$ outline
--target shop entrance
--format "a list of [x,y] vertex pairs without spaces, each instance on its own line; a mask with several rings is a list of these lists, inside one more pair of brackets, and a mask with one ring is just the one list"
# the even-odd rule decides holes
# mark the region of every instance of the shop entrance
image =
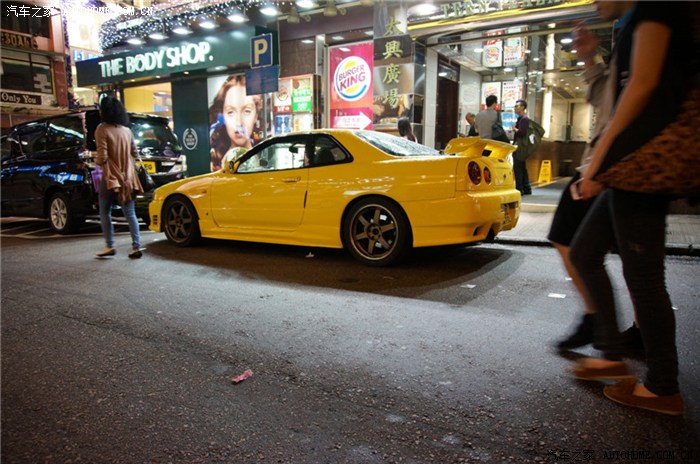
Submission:
[[436,120],[436,143],[435,148],[440,149],[444,149],[449,141],[457,134],[457,128],[459,109],[458,103],[459,101],[459,84],[452,80],[442,77],[438,77]]
[[136,87],[129,87],[124,89],[124,105],[128,111],[133,112],[158,115],[167,118],[172,124],[172,94],[171,85],[168,81],[164,83],[158,83]]

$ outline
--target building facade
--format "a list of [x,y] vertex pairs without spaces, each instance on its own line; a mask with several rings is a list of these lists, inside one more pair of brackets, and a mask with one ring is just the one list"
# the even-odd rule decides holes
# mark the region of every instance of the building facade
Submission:
[[[568,175],[577,164],[596,116],[586,102],[582,68],[570,43],[572,30],[583,19],[601,35],[603,48],[611,49],[611,25],[597,20],[592,0],[505,0],[490,2],[471,0],[420,3],[412,0],[360,1],[275,2],[278,10],[267,17],[262,3],[245,0],[153,3],[133,6],[89,31],[87,23],[75,34],[82,39],[69,49],[51,33],[36,52],[21,49],[34,32],[13,32],[27,40],[7,39],[16,61],[22,53],[32,69],[51,69],[51,84],[36,92],[52,110],[70,107],[69,95],[84,104],[94,104],[96,94],[114,91],[131,111],[158,114],[169,118],[186,151],[191,175],[215,169],[216,132],[228,119],[216,104],[217,93],[234,80],[245,82],[245,96],[255,103],[256,121],[244,130],[251,145],[273,135],[323,126],[396,132],[397,118],[408,116],[421,143],[443,149],[450,139],[465,131],[465,113],[482,110],[486,95],[498,95],[505,128],[511,130],[515,121],[514,100],[526,99],[530,116],[548,129],[541,150],[529,161],[531,177],[536,178],[541,160],[551,160],[553,174]],[[61,59],[77,63],[75,73],[57,65]],[[60,13],[51,18],[52,25],[63,26]],[[23,91],[6,88],[3,78],[3,92]],[[7,112],[30,112],[9,107]],[[94,29],[100,32],[95,45]]]

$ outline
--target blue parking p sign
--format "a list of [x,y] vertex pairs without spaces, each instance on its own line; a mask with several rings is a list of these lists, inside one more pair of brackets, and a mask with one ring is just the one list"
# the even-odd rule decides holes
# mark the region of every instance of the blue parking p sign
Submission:
[[273,62],[272,46],[273,46],[272,34],[265,34],[257,36],[251,38],[251,56],[250,65],[252,69],[263,67],[271,66]]

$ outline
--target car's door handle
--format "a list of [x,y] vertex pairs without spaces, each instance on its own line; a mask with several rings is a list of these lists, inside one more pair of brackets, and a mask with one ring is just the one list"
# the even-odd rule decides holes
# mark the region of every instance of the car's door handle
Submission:
[[288,183],[295,183],[300,181],[302,177],[298,176],[297,177],[293,177],[287,178],[282,179],[283,182]]

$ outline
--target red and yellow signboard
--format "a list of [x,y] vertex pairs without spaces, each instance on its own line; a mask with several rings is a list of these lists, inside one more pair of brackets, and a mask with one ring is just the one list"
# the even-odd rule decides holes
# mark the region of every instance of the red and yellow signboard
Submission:
[[372,41],[358,44],[330,48],[330,124],[332,128],[363,129],[372,129],[373,79],[373,71],[374,49]]

